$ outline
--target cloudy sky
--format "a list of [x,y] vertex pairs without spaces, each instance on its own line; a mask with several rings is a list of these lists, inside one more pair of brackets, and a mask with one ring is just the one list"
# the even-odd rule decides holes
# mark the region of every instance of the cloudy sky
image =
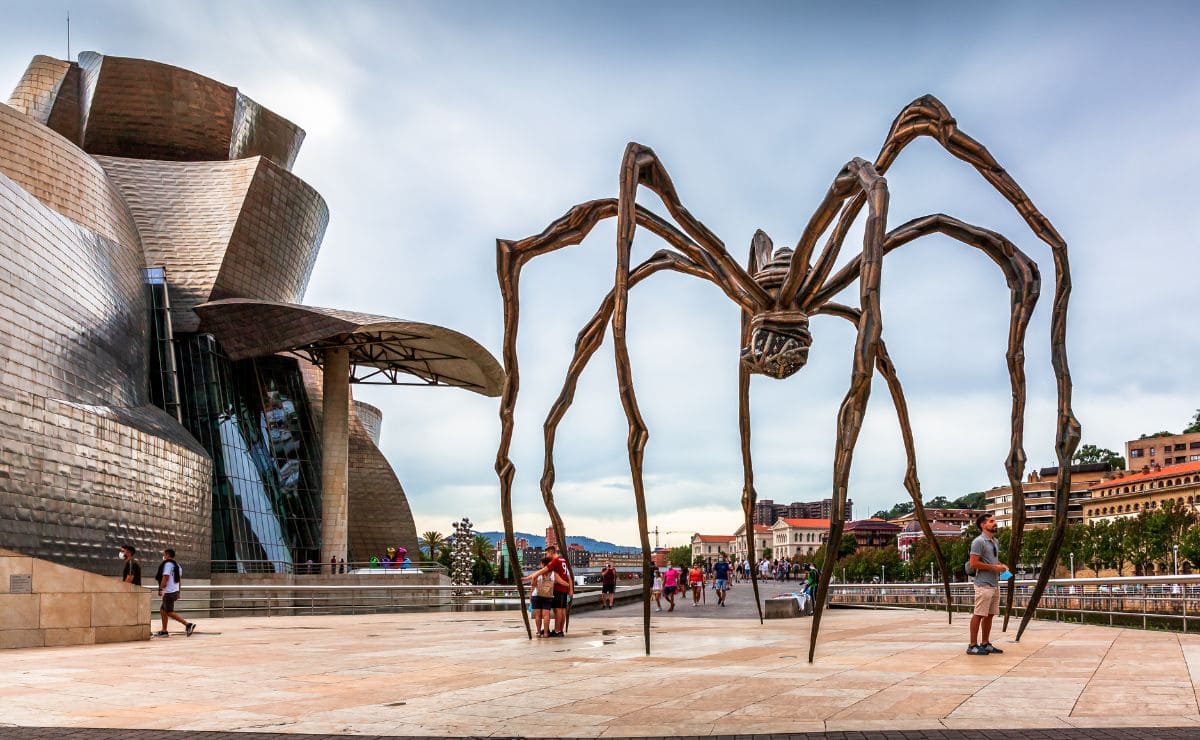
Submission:
[[[1010,172],[1069,242],[1074,284],[1068,335],[1076,411],[1088,442],[1115,449],[1140,433],[1180,429],[1199,405],[1200,334],[1193,314],[1200,235],[1200,46],[1195,41],[1200,14],[1192,4],[1010,3],[840,3],[532,3],[6,2],[0,78],[14,85],[33,54],[67,55],[65,14],[71,9],[71,49],[160,60],[225,81],[307,130],[295,171],[326,197],[332,218],[305,302],[443,324],[473,336],[499,357],[503,320],[493,261],[495,239],[533,235],[577,202],[616,195],[618,164],[627,141],[651,145],[663,160],[687,206],[743,261],[753,232],[762,227],[779,246],[792,246],[840,166],[853,157],[874,158],[894,116],[913,98],[932,92]],[[884,335],[907,391],[926,496],[955,496],[1003,483],[1010,397],[1004,359],[1008,294],[1001,275],[989,260],[942,237],[928,237],[888,256],[882,281]],[[731,532],[738,524],[741,481],[736,398],[738,311],[713,285],[666,273],[638,286],[630,303],[630,341],[636,386],[651,436],[646,458],[650,519],[676,545],[694,531]],[[420,532],[468,515],[482,528],[499,528],[498,485],[492,468],[498,437],[498,400],[445,388],[358,388],[355,394],[385,411],[382,447],[407,489]],[[538,259],[524,272],[520,345],[522,384],[514,446],[517,528],[537,532],[547,525],[539,494],[542,420],[560,386],[576,334],[612,284],[614,229],[610,222],[576,248]],[[829,496],[836,414],[848,381],[854,331],[844,320],[818,317],[809,367],[785,382],[756,377],[751,388],[758,495],[781,502]],[[571,532],[635,545],[638,535],[624,445],[627,428],[617,395],[610,339],[588,369],[559,438],[557,495]],[[1048,252],[1002,198],[973,171],[925,138],[910,146],[889,173],[892,225],[936,211],[1000,231],[1052,273]],[[857,516],[906,500],[898,425],[883,382],[877,378],[850,481]],[[1030,395],[1026,446],[1030,467],[1053,465],[1054,383],[1048,359],[1049,280],[1026,345]],[[635,241],[635,261],[664,246],[647,233]],[[843,261],[861,244],[859,227],[850,237]],[[664,212],[653,195],[638,201]]]

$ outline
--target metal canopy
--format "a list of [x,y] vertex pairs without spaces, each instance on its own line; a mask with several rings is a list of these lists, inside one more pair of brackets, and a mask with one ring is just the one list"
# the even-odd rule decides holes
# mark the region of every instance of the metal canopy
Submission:
[[[503,385],[503,371],[492,354],[466,335],[435,325],[334,309],[251,299],[221,299],[195,307],[202,320],[201,330],[212,333],[232,360],[285,352],[302,357],[320,366],[329,350],[346,349],[349,355],[351,384],[440,385],[464,388],[488,396],[499,396]],[[406,377],[417,378],[420,382],[406,381]]]

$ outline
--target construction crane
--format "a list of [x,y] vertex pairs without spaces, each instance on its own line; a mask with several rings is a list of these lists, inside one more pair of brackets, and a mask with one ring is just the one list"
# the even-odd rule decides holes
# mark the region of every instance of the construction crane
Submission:
[[682,533],[686,534],[689,532],[685,530],[665,530],[660,532],[660,529],[656,526],[653,530],[649,530],[646,534],[653,534],[655,538],[655,549],[660,548],[660,539],[659,541],[660,534],[671,535],[669,534]]

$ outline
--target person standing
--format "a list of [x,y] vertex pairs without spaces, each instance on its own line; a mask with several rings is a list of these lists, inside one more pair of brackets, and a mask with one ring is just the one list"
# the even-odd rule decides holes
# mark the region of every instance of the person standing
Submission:
[[970,643],[966,653],[970,655],[985,655],[1004,652],[990,643],[990,634],[993,617],[999,612],[999,576],[1008,569],[998,558],[998,544],[995,537],[997,526],[993,513],[984,512],[977,517],[976,522],[982,533],[972,541],[968,563],[974,574],[974,588],[975,594],[973,615],[970,622]]
[[169,633],[167,629],[168,619],[172,619],[184,625],[186,634],[189,638],[196,630],[196,624],[188,621],[174,611],[175,604],[181,593],[182,569],[175,560],[175,551],[169,548],[163,551],[163,561],[156,574],[156,580],[158,584],[158,593],[162,601],[160,609],[161,623],[161,630],[154,635],[158,637],[168,637]]
[[566,560],[558,555],[557,546],[550,545],[545,548],[545,553],[550,562],[540,570],[524,578],[531,581],[536,577],[551,572],[555,577],[553,590],[552,605],[554,620],[554,630],[548,633],[548,637],[564,637],[567,605],[573,596],[574,581],[570,574]]
[[142,577],[140,564],[136,559],[136,549],[133,545],[124,544],[120,546],[120,556],[124,562],[121,578],[123,583],[128,583],[137,586],[142,586]]
[[612,609],[614,604],[617,575],[616,571],[611,561],[606,561],[602,569],[600,574],[602,586],[601,595],[601,608]]
[[718,606],[722,607],[725,605],[725,601],[728,585],[730,566],[726,560],[724,555],[720,555],[718,561],[713,567],[714,577],[714,591],[718,599]]
[[652,590],[651,592],[656,604],[656,612],[662,612],[661,599],[663,588],[663,578],[660,571],[657,567],[653,569],[652,580]]
[[704,585],[704,572],[701,566],[701,561],[697,561],[690,570],[688,576],[688,582],[692,592],[693,600],[693,607],[699,607],[701,595]]
[[[533,594],[531,598],[531,605],[533,609],[533,615],[538,637],[547,637],[550,631],[550,616],[553,608],[554,574],[548,571],[532,579]],[[551,558],[543,557],[541,561],[543,568],[549,564]]]
[[668,612],[674,611],[675,606],[675,596],[678,586],[680,572],[672,565],[667,568],[663,578],[663,594],[666,598],[669,605]]

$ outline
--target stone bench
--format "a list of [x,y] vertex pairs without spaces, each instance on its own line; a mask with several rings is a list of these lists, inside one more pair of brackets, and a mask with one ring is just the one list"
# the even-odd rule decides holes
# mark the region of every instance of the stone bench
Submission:
[[782,599],[768,599],[764,601],[765,605],[764,618],[769,619],[793,618],[801,615],[798,603],[794,598],[784,598]]

